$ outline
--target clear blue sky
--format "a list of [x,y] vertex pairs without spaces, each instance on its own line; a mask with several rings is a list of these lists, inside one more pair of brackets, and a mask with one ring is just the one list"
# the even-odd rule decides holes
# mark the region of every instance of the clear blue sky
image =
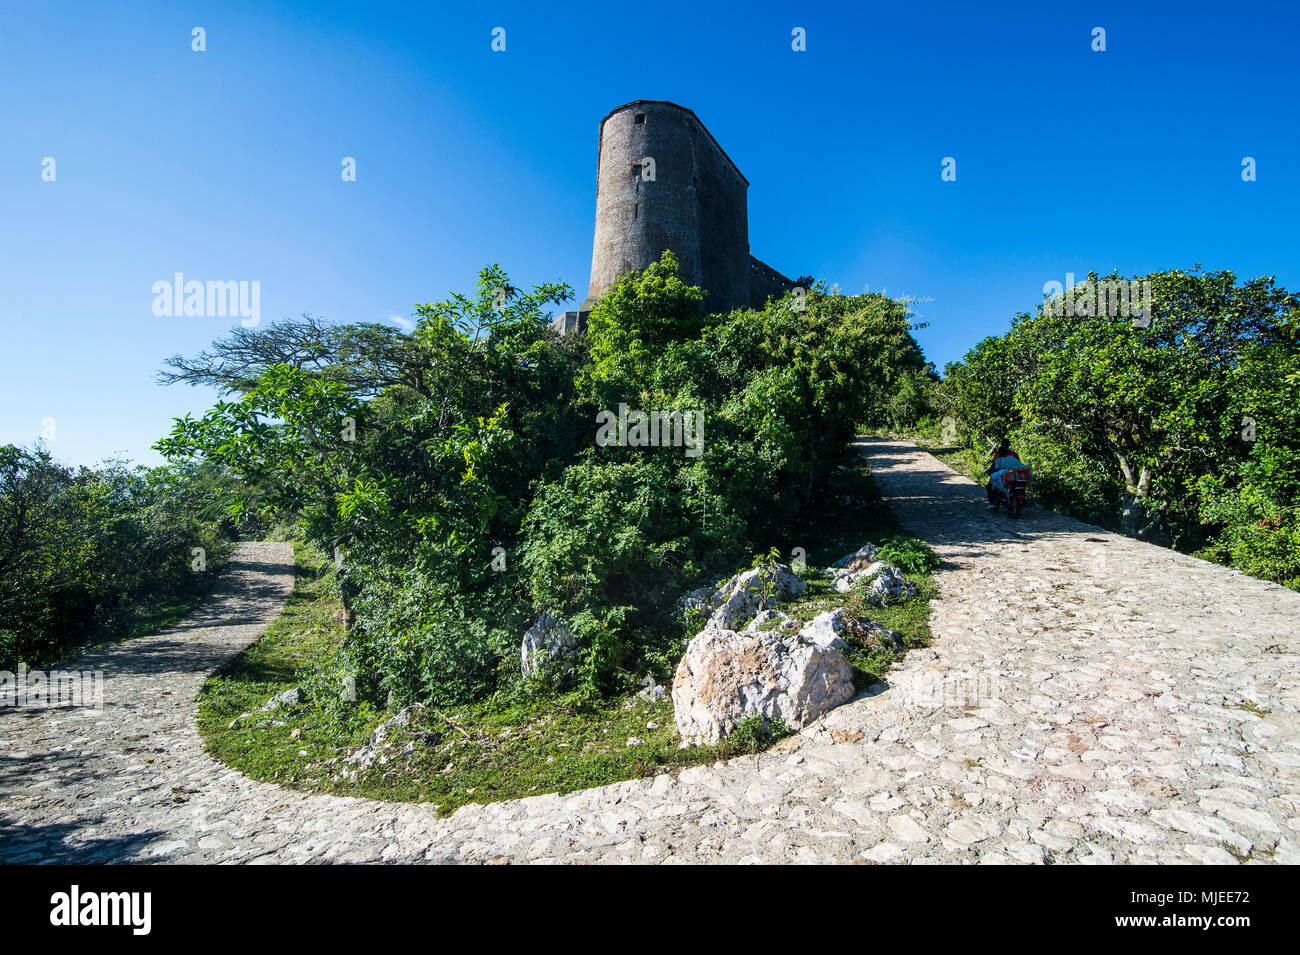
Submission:
[[[0,442],[33,443],[47,417],[56,419],[55,455],[82,464],[119,452],[146,463],[174,416],[210,406],[212,392],[154,385],[153,374],[171,353],[192,354],[228,329],[229,319],[154,317],[152,285],[181,271],[190,279],[260,281],[262,323],[306,312],[339,321],[382,321],[471,286],[481,265],[499,261],[519,284],[563,279],[585,294],[593,229],[597,122],[612,107],[634,99],[669,99],[694,109],[749,178],[751,250],[790,277],[807,272],[841,286],[923,297],[921,344],[939,368],[1041,300],[1043,283],[1092,270],[1134,273],[1200,263],[1300,286],[1299,14],[1294,3],[747,3],[483,3],[456,5],[368,3],[95,3],[5,3],[0,21]],[[1241,181],[1242,157],[1257,158],[1258,182]],[[957,159],[957,182],[940,181],[942,157]],[[356,157],[357,182],[340,180],[342,157]],[[807,52],[791,51],[791,28],[807,29]],[[1107,52],[1090,50],[1094,26],[1106,28]],[[506,52],[490,50],[492,28],[506,28]],[[206,29],[206,53],[190,50],[193,27]],[[56,159],[56,181],[40,179],[45,156]]]

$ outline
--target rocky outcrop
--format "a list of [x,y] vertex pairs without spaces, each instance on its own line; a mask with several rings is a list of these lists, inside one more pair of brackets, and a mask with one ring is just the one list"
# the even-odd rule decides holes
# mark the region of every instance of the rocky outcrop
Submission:
[[808,640],[779,628],[747,635],[723,628],[706,628],[692,640],[675,674],[672,691],[676,727],[685,741],[699,745],[713,744],[730,733],[741,720],[756,715],[799,729],[854,696],[853,672],[841,650]]
[[778,602],[808,592],[808,584],[787,566],[782,564],[773,564],[741,572],[715,587],[698,589],[677,602],[682,609],[710,613],[705,629],[735,630],[742,627],[759,612],[770,608]]
[[841,607],[818,615],[801,630],[800,635],[805,639],[819,646],[844,652],[849,651],[849,646],[841,636],[849,630],[847,616]]
[[857,617],[839,607],[821,614],[808,623],[799,633],[803,639],[844,652],[849,649],[849,641],[864,649],[869,649],[873,646],[888,651],[901,652],[904,648],[904,642],[899,634],[869,619]]
[[711,604],[714,596],[718,589],[717,584],[713,583],[699,588],[681,597],[676,601],[675,608],[677,615],[681,616],[693,611],[705,613],[710,613],[713,608]]
[[869,541],[856,551],[846,555],[833,563],[826,569],[825,574],[832,578],[832,585],[839,593],[849,593],[860,579],[866,579],[873,569],[884,565],[877,561],[877,550]]
[[852,572],[866,568],[876,561],[876,548],[869,541],[856,551],[841,558],[831,565],[831,569]]
[[[680,599],[677,607],[710,614],[703,630],[690,642],[675,674],[672,691],[677,728],[687,743],[712,744],[729,734],[741,720],[757,715],[798,729],[854,696],[853,673],[845,655],[854,647],[900,651],[905,647],[899,634],[838,608],[824,612],[805,624],[774,606],[780,601],[808,592],[808,584],[786,566],[777,564],[741,572],[716,587],[699,588]],[[869,543],[840,559],[827,571],[837,591],[847,593],[860,583],[867,583],[867,599],[881,606],[911,597],[918,592],[895,568],[876,560],[877,549]]]
[[298,687],[294,687],[271,698],[264,706],[260,708],[259,712],[266,713],[274,712],[282,708],[297,706],[302,702],[302,693]]
[[881,561],[876,561],[856,570],[847,564],[844,568],[831,569],[832,585],[838,592],[848,594],[860,585],[867,584],[866,598],[869,603],[880,607],[905,601],[917,595],[918,589],[907,580],[898,569]]
[[760,610],[748,624],[745,628],[744,633],[750,635],[763,631],[777,629],[799,631],[801,623],[782,611],[774,609]]
[[897,568],[886,564],[881,564],[876,571],[877,564],[863,572],[870,575],[870,582],[867,589],[867,601],[873,605],[882,607],[891,604],[903,602],[916,596],[919,590],[909,582]]
[[[303,695],[299,687],[293,687],[274,696],[255,712],[244,712],[235,717],[228,725],[227,729],[232,729],[237,725],[251,719],[258,718],[258,714],[277,714],[282,710],[295,708],[303,702]],[[285,725],[283,720],[277,719],[268,720],[268,725],[275,726]]]
[[573,658],[577,650],[577,642],[566,622],[561,618],[548,612],[543,612],[536,623],[525,633],[521,647],[521,674],[526,677],[536,677],[548,674],[564,676],[573,670]]

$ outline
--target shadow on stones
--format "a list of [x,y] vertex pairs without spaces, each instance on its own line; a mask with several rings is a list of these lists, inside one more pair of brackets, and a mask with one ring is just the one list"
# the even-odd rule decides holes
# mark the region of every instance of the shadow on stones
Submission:
[[86,838],[87,832],[106,821],[103,817],[89,818],[72,823],[58,823],[31,825],[18,823],[10,817],[0,815],[0,864],[10,865],[69,864],[103,864],[150,861],[146,858],[148,848],[163,837],[164,833],[153,831],[102,838]]
[[[0,793],[13,792],[25,785],[53,782],[50,792],[61,794],[100,782],[114,774],[110,762],[123,752],[131,752],[135,747],[122,748],[116,740],[111,749],[91,753],[84,750],[84,740],[78,739],[72,749],[41,749],[21,755],[5,755],[0,758]],[[67,742],[66,738],[59,734],[58,728],[51,726],[48,737],[27,741],[25,745],[44,743],[55,745]],[[50,713],[49,709],[27,711]]]
[[[264,627],[274,621],[291,589],[293,564],[289,561],[243,559],[228,563],[215,587],[184,620],[158,633],[91,650],[51,668],[59,670],[104,670],[104,712],[76,719],[71,706],[0,707],[0,738],[20,741],[25,753],[0,754],[0,864],[153,862],[148,853],[168,834],[155,829],[100,837],[99,832],[113,824],[113,810],[100,811],[93,798],[104,793],[105,780],[121,776],[121,756],[148,747],[148,736],[156,729],[170,730],[176,719],[187,719],[191,685],[179,678],[201,676],[214,671],[249,643],[249,634],[237,628]],[[131,795],[159,804],[169,801],[164,784],[129,787]],[[21,795],[31,789],[47,790],[50,798],[28,812]],[[100,722],[130,729],[139,723],[140,736],[122,736],[94,728]],[[176,709],[152,697],[172,686],[184,691],[168,699],[186,704]],[[28,815],[28,822],[19,822],[15,813]]]
[[105,670],[108,679],[117,674],[207,673],[219,666],[239,648],[228,647],[218,632],[215,640],[202,640],[203,633],[249,626],[268,626],[278,615],[289,589],[277,576],[292,571],[292,566],[280,562],[245,561],[227,568],[223,579],[186,618],[154,635],[143,636],[88,651],[53,668],[63,670]]
[[949,555],[944,564],[961,566],[948,561],[968,559],[991,554],[978,545],[1004,544],[1013,540],[1036,543],[1074,539],[1082,533],[1109,539],[1115,534],[1033,504],[1021,518],[1013,520],[1004,511],[992,512],[985,510],[987,498],[983,487],[953,474],[932,458],[927,467],[917,469],[917,449],[908,444],[882,439],[862,438],[855,443],[867,459],[871,473],[899,523],[932,545],[960,548],[960,555]]

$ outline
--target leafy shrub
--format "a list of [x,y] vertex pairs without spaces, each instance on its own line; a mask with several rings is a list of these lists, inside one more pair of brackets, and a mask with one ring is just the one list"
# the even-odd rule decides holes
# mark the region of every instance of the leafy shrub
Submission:
[[725,740],[725,745],[728,751],[734,753],[752,753],[761,752],[774,742],[791,735],[792,731],[779,719],[771,720],[760,714],[754,714],[739,721]]
[[906,572],[918,574],[927,573],[937,569],[942,561],[928,544],[917,538],[909,536],[895,535],[882,543],[877,549],[877,555],[879,559]]
[[[524,555],[521,563],[534,605],[564,614],[584,650],[581,671],[585,685],[607,686],[614,672],[663,644],[668,609],[686,586],[711,566],[725,560],[736,548],[728,547],[727,522],[718,520],[711,532],[698,527],[698,501],[693,502],[687,474],[671,472],[662,455],[641,457],[621,464],[588,461],[568,467],[559,482],[541,487],[524,522]],[[643,631],[640,640],[632,640],[632,631]]]
[[1217,536],[1197,555],[1236,567],[1249,574],[1271,580],[1300,590],[1300,508],[1284,506],[1263,487],[1247,480],[1230,490],[1223,476],[1206,476],[1198,486],[1202,496],[1201,513],[1206,522],[1221,529]]

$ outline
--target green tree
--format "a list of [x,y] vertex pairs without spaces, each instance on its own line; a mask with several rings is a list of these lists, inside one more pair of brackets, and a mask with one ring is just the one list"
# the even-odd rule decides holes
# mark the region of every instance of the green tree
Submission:
[[[1127,281],[1150,284],[1149,322],[1099,307],[1094,295],[1099,282],[1120,282],[1116,274],[1102,281],[1095,274],[1071,294],[1083,305],[1091,293],[1094,302],[1072,315],[1049,300],[1033,315],[1018,315],[1007,335],[984,340],[961,361],[948,367],[942,389],[971,433],[988,437],[1012,434],[1038,458],[1036,475],[1069,510],[1104,523],[1114,522],[1131,535],[1194,549],[1220,532],[1238,543],[1223,543],[1219,553],[1243,552],[1238,533],[1247,512],[1263,521],[1276,520],[1294,498],[1292,426],[1283,409],[1295,405],[1295,297],[1267,277],[1238,282],[1234,272],[1161,271]],[[1243,417],[1255,413],[1266,423],[1266,439],[1253,446],[1240,438]]]

